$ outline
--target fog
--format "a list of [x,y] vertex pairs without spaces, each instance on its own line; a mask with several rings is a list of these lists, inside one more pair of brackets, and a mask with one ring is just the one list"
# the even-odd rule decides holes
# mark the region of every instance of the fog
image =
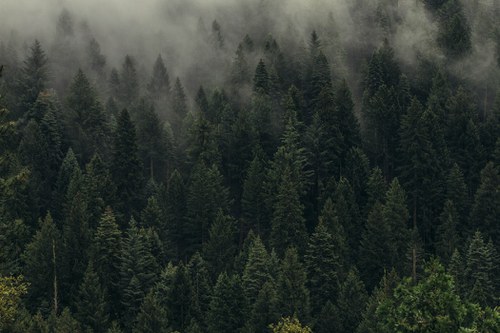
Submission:
[[[312,31],[317,31],[332,66],[335,79],[347,77],[353,86],[359,79],[360,67],[363,61],[386,39],[390,42],[403,66],[414,66],[419,56],[443,61],[443,56],[436,45],[437,24],[420,0],[188,0],[2,0],[0,4],[0,40],[18,51],[22,57],[34,39],[39,39],[53,62],[57,62],[54,46],[62,38],[57,33],[57,23],[63,9],[67,10],[73,24],[74,33],[64,47],[72,47],[82,55],[89,38],[96,38],[107,61],[107,68],[119,67],[126,53],[138,60],[140,72],[147,76],[157,55],[162,54],[171,77],[179,76],[190,91],[200,84],[223,85],[224,73],[229,65],[239,42],[248,34],[258,46],[270,34],[276,39],[281,49],[294,56],[303,52]],[[475,54],[456,66],[457,74],[470,78],[478,78],[489,72],[494,61],[494,48],[475,38]],[[212,23],[215,19],[220,24],[225,46],[216,52],[210,44]],[[78,66],[83,60],[74,58],[74,65]],[[484,6],[494,6],[494,2],[486,1]],[[380,23],[382,16],[389,28]]]

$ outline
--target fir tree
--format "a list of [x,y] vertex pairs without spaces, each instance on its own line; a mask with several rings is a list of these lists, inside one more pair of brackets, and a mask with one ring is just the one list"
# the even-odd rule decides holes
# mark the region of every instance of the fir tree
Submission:
[[134,326],[133,332],[142,333],[171,332],[167,318],[167,314],[165,310],[162,306],[155,293],[149,292],[146,296],[141,306],[140,311],[137,316],[135,325]]
[[147,89],[151,97],[155,101],[168,97],[170,91],[170,83],[169,76],[162,57],[159,53],[154,65],[152,75],[148,85],[147,84]]
[[494,283],[494,268],[491,255],[493,255],[485,242],[484,242],[482,234],[476,231],[469,245],[466,257],[465,279],[466,289],[466,295],[467,299],[473,302],[478,303],[484,306],[494,306],[497,297],[496,295]]
[[311,303],[313,312],[320,311],[323,305],[329,300],[333,301],[337,298],[340,286],[340,281],[339,272],[342,268],[339,262],[339,255],[333,244],[333,237],[328,231],[324,223],[319,223],[310,238],[304,259],[307,268],[309,281],[309,289],[311,293]]
[[171,290],[167,299],[167,311],[169,315],[170,321],[173,329],[178,330],[182,330],[186,328],[190,321],[191,316],[195,315],[194,310],[195,310],[193,302],[193,288],[190,274],[187,267],[181,262],[172,278],[171,285],[169,286]]
[[286,250],[284,258],[281,264],[281,270],[277,284],[277,289],[278,307],[279,311],[282,316],[294,316],[303,322],[307,322],[309,320],[310,310],[310,300],[309,291],[306,286],[307,280],[307,275],[303,264],[299,261],[299,257],[296,249],[292,247]]
[[232,217],[225,215],[220,210],[217,214],[215,219],[209,230],[209,238],[203,247],[203,253],[204,257],[207,261],[212,276],[214,280],[219,272],[228,271],[233,266],[232,263],[236,250],[236,244],[235,240],[236,232],[235,223]]
[[343,332],[354,332],[361,321],[362,316],[362,312],[367,300],[367,296],[364,284],[360,279],[356,268],[351,268],[346,279],[341,285],[338,302],[339,313],[341,317],[342,329]]
[[452,201],[448,200],[445,203],[444,207],[439,219],[440,220],[440,224],[437,229],[436,251],[440,256],[445,263],[449,262],[455,250],[459,247],[460,243],[457,231],[458,214]]
[[125,218],[138,211],[141,206],[142,178],[142,169],[140,161],[138,157],[138,152],[136,134],[134,125],[130,119],[129,113],[124,109],[119,115],[115,136],[115,140],[113,152],[112,168],[111,169],[115,185],[116,183],[119,206],[119,211],[125,214]]
[[99,278],[94,269],[92,262],[89,262],[78,293],[76,305],[77,311],[76,316],[83,327],[91,330],[97,333],[106,332],[109,322],[109,312],[105,291],[101,286]]
[[264,61],[260,59],[255,71],[255,73],[253,81],[253,88],[254,92],[261,94],[269,94],[270,84],[269,80],[269,76]]
[[270,259],[267,251],[259,236],[257,236],[250,247],[248,257],[242,277],[242,286],[249,305],[253,305],[258,296],[258,293],[265,283],[271,279],[269,272],[270,266]]
[[135,60],[129,55],[126,55],[121,69],[120,75],[119,96],[126,107],[130,107],[131,104],[135,102],[140,94],[136,64]]
[[244,294],[241,285],[240,279],[237,275],[229,276],[225,273],[221,273],[218,278],[214,290],[207,317],[207,332],[211,333],[232,332],[239,331],[239,329],[243,327],[246,308]]
[[174,255],[177,259],[182,253],[181,249],[184,249],[183,234],[184,236],[184,226],[186,214],[186,189],[181,174],[175,169],[172,173],[168,181],[166,194],[165,196],[166,206],[165,210],[166,214],[168,228],[172,238]]

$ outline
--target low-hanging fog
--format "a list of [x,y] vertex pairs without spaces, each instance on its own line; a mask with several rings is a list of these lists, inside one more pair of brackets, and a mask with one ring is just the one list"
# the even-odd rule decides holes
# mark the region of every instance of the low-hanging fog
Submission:
[[[73,71],[66,76],[71,77],[79,67],[84,67],[86,48],[90,39],[95,37],[106,60],[106,69],[118,68],[127,54],[136,59],[140,75],[146,80],[158,54],[162,54],[171,77],[180,76],[191,97],[199,84],[222,85],[238,45],[248,33],[258,48],[269,34],[275,38],[281,50],[295,57],[305,51],[311,32],[317,30],[335,79],[347,78],[356,94],[362,64],[385,39],[392,45],[401,64],[408,69],[414,69],[419,58],[446,63],[446,59],[436,45],[437,21],[420,0],[307,0],[141,0],[84,0],[2,0],[0,7],[0,41],[22,60],[34,39],[39,39],[55,68],[53,72],[58,80],[64,70]],[[473,52],[467,57],[451,65],[459,77],[480,82],[496,73],[495,45],[479,31],[485,17],[492,21],[500,5],[495,0],[463,1],[472,28]],[[212,24],[215,19],[219,23],[224,43],[222,49],[214,50],[212,43]],[[70,65],[61,65],[61,48],[72,54]],[[257,53],[250,65],[254,66],[261,55]],[[61,22],[64,15],[66,26]]]

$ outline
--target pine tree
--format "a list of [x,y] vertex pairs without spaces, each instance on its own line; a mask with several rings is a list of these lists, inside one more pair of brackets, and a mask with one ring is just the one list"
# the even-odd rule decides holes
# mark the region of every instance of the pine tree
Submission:
[[358,249],[359,243],[363,229],[363,221],[360,217],[359,207],[356,202],[354,192],[349,182],[345,177],[341,177],[336,187],[333,200],[334,200],[335,214],[339,224],[344,228],[347,241],[349,242],[349,248],[351,251],[351,257],[355,257]]
[[375,204],[377,202],[384,203],[385,195],[387,191],[388,187],[386,181],[383,176],[381,168],[376,167],[372,169],[372,170],[368,180],[366,188],[367,194],[367,202],[365,208],[365,214],[369,213]]
[[188,112],[186,101],[186,96],[182,85],[179,77],[177,77],[172,91],[171,103],[171,107],[173,115],[172,123],[174,130],[174,137],[177,139],[180,133],[176,128],[181,125],[182,121],[186,116]]
[[247,169],[243,184],[243,191],[241,200],[242,216],[244,227],[244,231],[253,230],[260,235],[267,234],[268,228],[266,224],[265,210],[260,203],[264,201],[264,164],[259,153],[255,153],[253,159]]
[[390,231],[390,242],[389,242],[390,251],[387,255],[390,259],[391,266],[395,268],[397,272],[402,273],[403,271],[405,254],[408,248],[410,240],[410,233],[408,227],[409,214],[406,205],[406,195],[397,178],[395,178],[391,183],[386,195],[386,203],[382,212],[385,225],[386,223]]
[[158,264],[151,251],[151,244],[149,244],[147,235],[145,230],[137,227],[136,222],[132,219],[122,246],[120,277],[121,304],[124,311],[122,312],[124,325],[129,327],[138,312],[143,299],[149,290],[155,283],[159,269]]
[[369,290],[372,290],[379,282],[383,276],[384,272],[391,267],[391,259],[388,255],[391,250],[390,246],[391,242],[391,229],[383,215],[384,207],[377,201],[373,206],[368,216],[362,236],[360,244],[359,261],[359,267],[361,267],[361,275]]
[[[347,242],[345,230],[343,226],[339,221],[339,217],[335,209],[335,206],[332,200],[329,197],[326,201],[319,218],[319,222],[325,225],[332,238],[332,244],[335,249],[339,257],[339,263],[341,267],[345,266],[349,261],[350,255],[349,250],[349,246]],[[341,273],[347,273],[345,272],[338,272]],[[342,276],[345,274],[339,274]]]
[[362,312],[368,297],[363,283],[360,279],[356,268],[351,268],[346,279],[341,286],[338,301],[339,314],[341,318],[342,328],[342,332],[354,332],[362,319]]
[[30,52],[28,56],[24,61],[19,80],[17,83],[17,88],[19,92],[19,112],[18,116],[21,116],[29,110],[38,97],[38,96],[46,87],[48,79],[48,60],[39,41],[36,39],[30,47]]
[[33,309],[39,309],[49,314],[51,308],[56,310],[59,300],[59,290],[58,281],[60,278],[60,262],[61,260],[60,255],[61,241],[59,232],[54,223],[50,214],[48,212],[46,216],[43,220],[39,219],[39,228],[33,237],[32,241],[27,245],[23,257],[25,264],[25,271],[26,280],[30,285],[28,297],[29,303]]
[[498,168],[490,161],[481,172],[481,183],[474,197],[474,202],[471,211],[470,219],[472,220],[472,226],[482,232],[486,237],[491,238],[497,246],[500,239],[500,232],[498,229],[498,218],[500,215],[500,177]]
[[111,312],[116,315],[117,309],[117,305],[120,300],[120,292],[119,287],[121,262],[122,240],[122,235],[116,222],[114,214],[111,208],[107,207],[100,220],[94,236],[91,258],[94,264],[95,270],[98,276],[102,286],[107,292],[110,301],[109,303]]
[[345,80],[344,79],[336,89],[334,96],[335,111],[337,119],[339,120],[338,126],[341,136],[343,139],[341,146],[341,158],[345,160],[347,152],[352,148],[357,147],[361,144],[360,131],[358,121],[354,113],[354,105],[350,91]]
[[338,307],[334,305],[331,301],[327,301],[322,308],[317,320],[314,326],[314,332],[321,333],[338,332],[342,332],[342,326],[341,319],[339,313]]
[[111,170],[117,189],[119,207],[119,211],[125,215],[125,218],[138,211],[141,206],[142,180],[142,167],[138,155],[136,132],[133,124],[130,119],[129,114],[125,108],[120,114],[117,125],[113,154],[112,166]]
[[300,201],[300,184],[297,183],[290,167],[286,167],[283,171],[277,190],[271,225],[271,245],[280,253],[284,253],[285,249],[290,246],[294,246],[303,250],[307,237],[305,225],[305,220],[303,216],[303,206]]
[[153,72],[149,84],[147,85],[147,89],[151,97],[154,101],[158,101],[162,98],[168,97],[170,92],[170,83],[169,76],[162,57],[160,53],[157,58],[153,67]]
[[[466,218],[467,214],[470,204],[468,197],[468,191],[467,186],[465,183],[463,174],[459,166],[455,163],[449,172],[448,176],[446,180],[446,200],[452,201],[455,206],[457,210],[458,216],[458,222],[462,221]],[[464,234],[465,236],[465,230],[460,230]]]
[[184,238],[187,244],[187,253],[193,253],[202,246],[202,244],[208,240],[210,226],[215,219],[219,210],[226,214],[229,208],[228,190],[224,187],[222,177],[218,169],[215,165],[208,167],[202,162],[196,165],[192,171],[191,175],[191,179],[187,193],[187,222],[184,227]]
[[260,59],[255,71],[255,73],[253,81],[253,89],[255,93],[262,94],[269,94],[270,90],[270,85],[268,72],[265,65],[264,60]]
[[445,203],[444,207],[439,219],[440,220],[440,224],[437,229],[436,253],[442,258],[443,262],[448,263],[452,256],[454,252],[460,245],[460,240],[458,236],[457,230],[458,214],[452,201],[448,200]]
[[174,255],[177,259],[181,256],[181,251],[184,247],[183,234],[184,236],[184,226],[186,214],[186,189],[181,175],[176,168],[172,173],[168,181],[166,194],[165,196],[166,206],[165,210],[168,228],[172,238]]
[[297,250],[292,247],[286,250],[281,266],[281,270],[277,284],[277,289],[278,307],[279,311],[282,316],[294,316],[303,322],[307,322],[309,320],[310,312],[310,298],[309,291],[306,286],[307,280],[307,275],[303,264],[300,262]]
[[251,310],[250,320],[246,324],[250,325],[255,332],[265,332],[268,325],[274,322],[280,318],[277,306],[278,301],[276,287],[274,283],[269,281],[264,284],[260,290]]
[[72,149],[69,148],[63,161],[60,167],[57,180],[55,186],[53,197],[53,205],[52,209],[54,212],[54,218],[56,222],[62,221],[63,215],[64,204],[66,195],[70,181],[71,177],[75,171],[79,168],[78,162],[74,153]]
[[332,235],[328,232],[327,228],[321,221],[316,227],[314,233],[311,235],[304,259],[308,272],[309,284],[308,286],[311,293],[311,298],[312,312],[315,313],[319,312],[325,303],[329,300],[333,301],[337,298],[340,286],[340,281],[339,272],[342,268],[339,263],[339,255],[336,248],[334,248]]
[[193,300],[193,307],[192,316],[196,318],[197,322],[197,325],[206,326],[206,316],[211,298],[212,292],[212,286],[208,268],[206,263],[199,253],[195,253],[189,262],[188,267],[192,286]]
[[259,236],[257,236],[250,247],[247,261],[243,272],[242,281],[242,286],[249,305],[253,305],[258,296],[259,292],[265,283],[271,279],[269,272],[270,266],[270,259],[267,251]]
[[140,94],[138,79],[136,68],[136,62],[130,55],[126,55],[121,69],[120,75],[119,96],[122,102],[126,107],[130,107],[131,104],[135,102]]
[[96,152],[104,156],[108,151],[108,131],[104,113],[101,105],[98,99],[97,93],[82,70],[78,70],[69,88],[67,102],[68,112],[66,118],[68,128],[71,134],[70,137],[71,144],[75,149],[77,156],[80,156],[81,160],[87,162]]
[[172,278],[171,285],[169,286],[171,289],[167,299],[167,311],[172,328],[176,330],[182,330],[186,328],[190,321],[191,316],[195,315],[194,310],[195,310],[193,302],[193,286],[188,268],[181,262]]
[[466,291],[466,298],[472,302],[478,303],[484,306],[494,306],[497,301],[497,296],[495,290],[494,282],[495,277],[493,274],[495,269],[492,260],[491,253],[480,232],[476,232],[473,237],[469,245],[466,257],[465,279]]
[[215,279],[220,272],[227,271],[233,266],[233,262],[232,262],[236,252],[236,231],[234,218],[224,215],[222,211],[218,211],[216,217],[209,230],[209,238],[203,247],[203,253],[204,257],[207,261],[212,277]]
[[243,327],[246,310],[245,300],[240,279],[237,275],[229,276],[224,272],[219,275],[214,290],[207,317],[207,332],[212,333],[225,333],[236,332]]
[[77,312],[76,316],[83,327],[91,330],[97,333],[105,332],[109,324],[109,312],[105,291],[101,286],[99,278],[94,269],[92,262],[89,262],[81,284],[80,285],[76,303]]
[[171,332],[167,318],[167,314],[154,292],[149,292],[144,299],[139,312],[136,319],[136,322],[132,331],[138,333],[146,333]]

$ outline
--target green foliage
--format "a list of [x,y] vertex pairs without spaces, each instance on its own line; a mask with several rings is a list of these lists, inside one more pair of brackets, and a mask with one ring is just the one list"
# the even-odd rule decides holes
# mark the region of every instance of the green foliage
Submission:
[[294,318],[286,317],[287,318],[283,318],[276,324],[271,324],[270,327],[271,328],[273,333],[310,333],[312,332],[310,328],[306,326],[302,326],[298,319]]
[[263,285],[271,279],[270,272],[270,260],[269,255],[260,237],[258,235],[253,241],[249,249],[248,257],[242,277],[242,286],[249,304],[252,305],[255,301]]
[[136,319],[136,323],[132,332],[143,333],[170,332],[169,326],[167,318],[167,314],[165,310],[160,303],[160,302],[154,292],[149,292],[146,296],[141,306],[140,311]]
[[209,240],[203,245],[203,253],[204,257],[207,261],[212,277],[216,277],[218,272],[229,271],[232,266],[232,262],[236,252],[236,230],[234,218],[224,215],[222,211],[219,211],[209,231]]

